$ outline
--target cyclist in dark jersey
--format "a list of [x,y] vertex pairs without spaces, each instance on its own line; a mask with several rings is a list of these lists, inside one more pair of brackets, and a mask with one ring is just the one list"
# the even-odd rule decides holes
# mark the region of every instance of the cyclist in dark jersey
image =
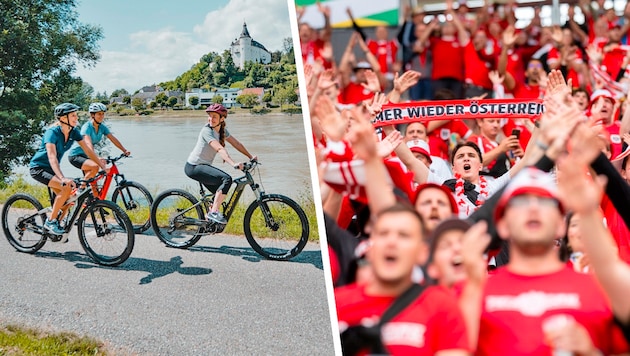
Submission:
[[205,110],[208,114],[208,122],[201,130],[195,147],[188,157],[185,167],[185,172],[187,176],[203,184],[212,192],[216,192],[213,204],[208,214],[207,218],[212,221],[222,224],[226,224],[227,220],[219,210],[222,203],[232,184],[232,179],[229,174],[212,165],[214,158],[218,153],[223,160],[232,166],[237,169],[242,169],[243,163],[236,163],[230,156],[225,147],[225,141],[229,142],[233,147],[250,159],[256,158],[251,155],[242,143],[241,143],[225,129],[227,114],[227,110],[222,104],[212,104]]
[[[63,155],[72,145],[76,141],[84,150],[90,158],[96,161],[101,169],[106,170],[106,166],[98,157],[90,147],[86,145],[80,132],[76,127],[78,123],[78,111],[80,107],[71,103],[63,103],[54,108],[54,112],[57,122],[46,130],[40,145],[29,164],[31,176],[37,181],[49,187],[55,192],[56,196],[52,206],[51,216],[45,220],[44,228],[54,234],[61,235],[65,232],[61,227],[57,218],[63,205],[70,196],[74,185],[74,180],[66,178],[60,168],[60,161]],[[67,242],[67,235],[60,241]],[[65,210],[61,215],[65,215]]]

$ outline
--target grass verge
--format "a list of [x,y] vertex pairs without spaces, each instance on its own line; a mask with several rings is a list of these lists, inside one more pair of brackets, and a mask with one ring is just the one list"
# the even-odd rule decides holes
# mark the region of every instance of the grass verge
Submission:
[[111,355],[103,342],[87,337],[82,337],[75,334],[66,332],[56,333],[47,333],[14,325],[8,325],[6,326],[0,326],[0,355],[39,355],[43,356],[52,355],[83,355],[104,356]]

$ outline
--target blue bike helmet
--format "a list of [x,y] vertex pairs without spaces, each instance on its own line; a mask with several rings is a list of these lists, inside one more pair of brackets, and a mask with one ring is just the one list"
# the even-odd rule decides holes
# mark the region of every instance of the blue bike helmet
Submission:
[[57,105],[54,110],[54,114],[56,118],[59,118],[67,115],[70,113],[78,111],[80,107],[74,104],[70,103],[64,103]]

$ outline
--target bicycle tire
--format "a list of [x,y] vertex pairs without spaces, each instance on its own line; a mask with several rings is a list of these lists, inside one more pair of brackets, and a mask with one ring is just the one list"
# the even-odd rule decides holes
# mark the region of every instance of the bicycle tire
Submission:
[[43,231],[43,227],[47,215],[43,213],[39,215],[39,219],[35,216],[27,220],[23,219],[32,215],[43,209],[42,205],[37,199],[30,195],[26,194],[15,194],[8,198],[3,207],[1,215],[2,217],[2,226],[5,236],[10,244],[18,251],[26,253],[34,253],[43,247],[47,239]]
[[117,205],[110,201],[101,200],[97,200],[86,206],[77,220],[78,234],[80,242],[85,251],[93,260],[99,264],[107,266],[117,266],[126,261],[132,253],[135,241],[135,236],[131,222],[125,212]]
[[[151,224],[154,231],[160,240],[168,246],[172,247],[185,249],[193,245],[198,242],[202,235],[203,227],[198,225],[186,223],[186,219],[191,219],[190,222],[194,222],[194,220],[204,220],[204,213],[201,204],[194,206],[199,202],[194,196],[186,191],[178,189],[172,189],[160,193],[155,199],[151,211]],[[182,216],[181,212],[185,212]]]
[[151,207],[153,202],[153,198],[147,188],[137,182],[127,181],[119,186],[113,191],[111,200],[123,209],[132,222],[133,227],[135,234],[141,234],[150,228],[151,225],[150,218]]
[[244,215],[244,231],[248,242],[255,251],[264,257],[271,260],[288,260],[298,255],[303,249],[308,241],[309,231],[309,224],[307,216],[301,207],[294,201],[286,196],[274,194],[268,194],[251,203]]

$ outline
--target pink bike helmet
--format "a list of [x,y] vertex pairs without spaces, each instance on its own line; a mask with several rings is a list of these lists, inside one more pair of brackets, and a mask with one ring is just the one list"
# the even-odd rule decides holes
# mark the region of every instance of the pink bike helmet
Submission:
[[212,112],[216,112],[220,115],[225,117],[226,115],[227,117],[228,110],[221,104],[215,104],[217,103],[209,105],[205,111],[208,113]]

